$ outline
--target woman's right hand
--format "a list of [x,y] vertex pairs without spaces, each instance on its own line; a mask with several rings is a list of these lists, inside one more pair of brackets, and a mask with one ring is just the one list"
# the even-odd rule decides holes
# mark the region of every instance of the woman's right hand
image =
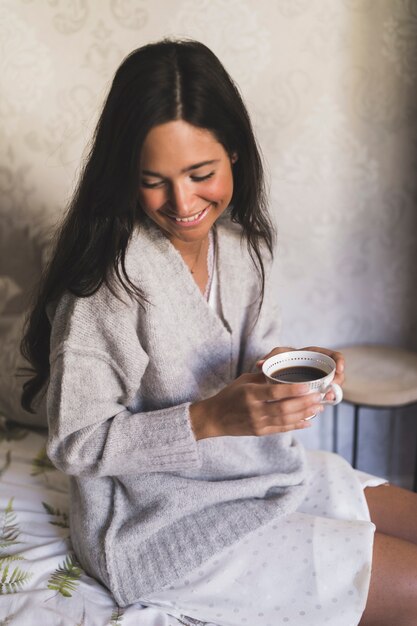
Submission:
[[277,385],[266,383],[263,374],[243,374],[215,395],[207,399],[191,404],[190,411],[192,427],[197,440],[210,437],[225,436],[260,436],[306,428],[310,426],[308,419],[323,410],[320,393],[308,393],[308,386],[303,384]]

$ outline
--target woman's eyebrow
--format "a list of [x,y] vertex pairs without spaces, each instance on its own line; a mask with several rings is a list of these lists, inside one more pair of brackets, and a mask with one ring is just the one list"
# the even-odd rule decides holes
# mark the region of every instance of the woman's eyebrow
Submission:
[[[210,160],[199,162],[197,163],[186,167],[181,170],[181,173],[185,173],[199,168],[207,165],[211,165],[216,163],[219,162],[219,159],[212,159],[214,160]],[[160,173],[149,170],[142,170],[143,175],[158,177],[164,178],[163,177]]]
[[215,159],[213,160],[209,160],[197,163],[187,167],[182,170],[181,169],[182,173],[184,173],[188,171],[194,170],[207,165],[211,165],[215,163],[219,162],[219,159]]

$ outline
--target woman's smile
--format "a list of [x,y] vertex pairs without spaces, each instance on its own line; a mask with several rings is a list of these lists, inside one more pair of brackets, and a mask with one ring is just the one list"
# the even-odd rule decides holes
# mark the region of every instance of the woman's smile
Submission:
[[200,211],[190,216],[186,217],[182,217],[171,215],[165,212],[165,214],[169,218],[182,226],[187,227],[194,226],[200,223],[204,220],[211,208],[211,202],[207,207]]

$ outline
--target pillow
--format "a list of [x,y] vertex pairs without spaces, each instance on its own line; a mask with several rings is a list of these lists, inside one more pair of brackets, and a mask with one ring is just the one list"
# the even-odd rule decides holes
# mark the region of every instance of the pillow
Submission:
[[26,411],[21,407],[20,400],[23,384],[27,377],[16,374],[19,367],[24,367],[28,365],[20,352],[20,346],[25,318],[25,314],[0,315],[0,414],[7,419],[29,426],[47,427],[46,410],[43,402],[39,402],[36,414],[32,414]]

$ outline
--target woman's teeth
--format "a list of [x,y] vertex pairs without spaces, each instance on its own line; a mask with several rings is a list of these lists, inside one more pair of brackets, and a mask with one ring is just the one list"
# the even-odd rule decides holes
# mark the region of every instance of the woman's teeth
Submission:
[[175,217],[175,220],[178,222],[192,222],[196,220],[200,217],[204,210],[195,215],[190,217],[184,218]]

